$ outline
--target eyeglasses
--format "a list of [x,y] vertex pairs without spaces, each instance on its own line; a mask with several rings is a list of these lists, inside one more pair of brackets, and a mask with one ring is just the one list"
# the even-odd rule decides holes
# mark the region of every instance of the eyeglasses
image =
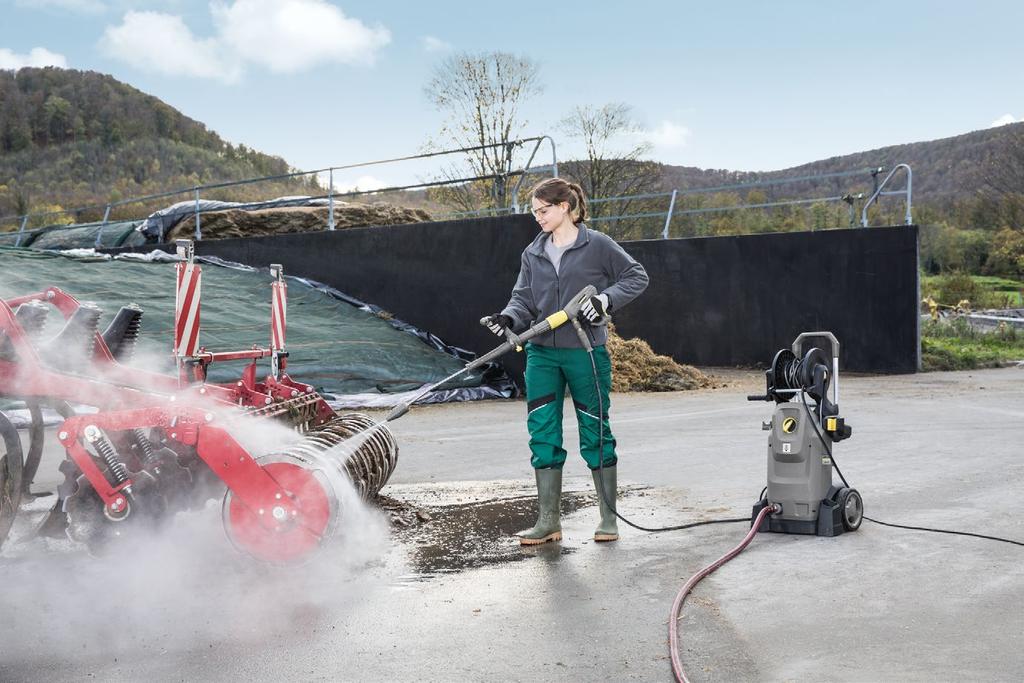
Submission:
[[547,212],[546,210],[555,204],[545,204],[540,207],[536,209],[532,209],[531,212],[535,217],[539,217],[546,214]]

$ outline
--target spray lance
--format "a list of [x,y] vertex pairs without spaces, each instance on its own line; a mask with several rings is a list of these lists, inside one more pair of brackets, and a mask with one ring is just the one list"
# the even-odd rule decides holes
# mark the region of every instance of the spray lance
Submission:
[[573,323],[585,344],[589,348],[589,343],[577,319],[581,306],[596,293],[596,287],[588,285],[572,298],[564,308],[535,324],[525,331],[517,335],[508,328],[505,332],[506,341],[499,346],[465,365],[462,369],[435,383],[425,387],[410,399],[399,404],[386,416],[385,422],[393,421],[404,415],[414,403],[433,390],[462,374],[482,366],[512,350],[521,351],[525,342],[539,335],[555,329],[569,321]]

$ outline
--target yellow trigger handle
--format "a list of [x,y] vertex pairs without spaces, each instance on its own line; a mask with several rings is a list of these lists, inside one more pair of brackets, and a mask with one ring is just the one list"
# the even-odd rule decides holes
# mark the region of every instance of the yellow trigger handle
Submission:
[[567,314],[563,309],[547,317],[546,320],[550,326],[550,329],[554,329],[567,322],[569,318]]

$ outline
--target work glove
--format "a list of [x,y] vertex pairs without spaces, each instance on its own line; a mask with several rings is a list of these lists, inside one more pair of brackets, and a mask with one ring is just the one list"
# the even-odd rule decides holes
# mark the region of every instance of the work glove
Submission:
[[607,316],[610,304],[607,295],[602,293],[591,297],[581,305],[580,314],[591,324],[598,324]]
[[481,319],[481,323],[489,329],[494,334],[499,337],[504,336],[506,329],[512,326],[513,320],[509,316],[502,314],[494,314]]

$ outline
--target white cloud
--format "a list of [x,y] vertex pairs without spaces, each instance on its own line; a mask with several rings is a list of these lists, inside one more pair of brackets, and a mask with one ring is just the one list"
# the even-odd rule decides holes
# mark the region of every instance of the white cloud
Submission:
[[67,68],[67,60],[65,56],[50,51],[41,47],[35,47],[26,54],[19,54],[5,48],[0,48],[0,69],[11,69],[15,70],[25,67],[40,67],[51,66]]
[[146,71],[170,75],[181,75],[215,79],[230,83],[238,80],[241,74],[240,64],[224,51],[215,38],[198,39],[179,16],[157,12],[127,12],[121,25],[107,28],[100,42],[101,49],[108,55]]
[[359,177],[354,180],[335,180],[334,186],[336,192],[344,193],[357,191],[372,191],[381,189],[389,186],[388,182],[369,175],[365,175]]
[[432,53],[447,52],[452,50],[453,46],[449,43],[433,36],[428,35],[421,38],[421,43],[425,51]]
[[96,14],[104,12],[107,8],[106,4],[99,0],[17,0],[16,5],[33,9],[48,9],[65,10],[87,14]]
[[324,0],[234,0],[231,4],[216,0],[209,5],[216,34],[207,38],[197,38],[179,15],[148,11],[131,11],[125,14],[121,25],[108,27],[99,45],[108,55],[150,72],[214,79],[230,83],[239,80],[248,64],[258,65],[277,73],[293,73],[326,63],[373,64],[378,51],[392,40],[390,32],[382,26],[370,27],[358,20],[347,17],[339,8]]
[[684,146],[691,134],[690,130],[684,126],[664,119],[658,126],[652,129],[643,129],[634,134],[641,139],[657,148],[680,148]]
[[990,124],[990,127],[996,127],[1018,122],[1024,119],[1019,119],[1015,118],[1012,114],[1007,113],[997,119]]
[[217,1],[210,6],[222,43],[245,60],[262,65],[277,73],[291,73],[324,63],[372,64],[379,49],[391,41],[391,34],[384,26],[370,27],[358,20],[347,17],[339,8],[323,0],[236,0],[231,6]]

